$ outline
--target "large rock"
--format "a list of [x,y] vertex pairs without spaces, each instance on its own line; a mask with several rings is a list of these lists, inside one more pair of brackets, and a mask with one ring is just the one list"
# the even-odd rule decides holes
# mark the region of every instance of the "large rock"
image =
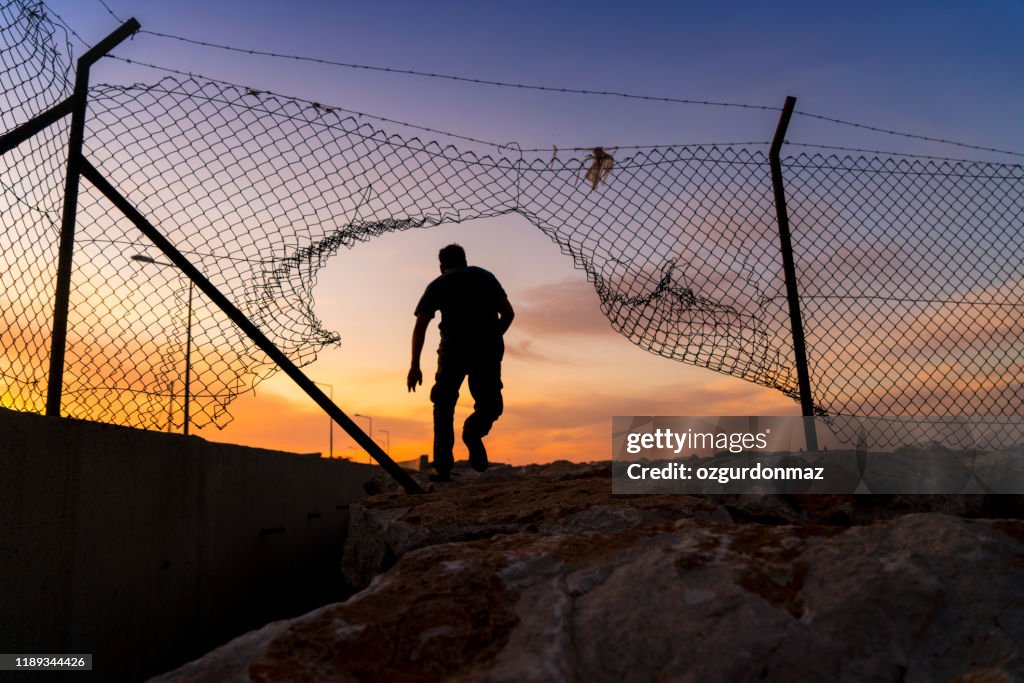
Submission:
[[[162,682],[379,681],[585,682],[762,680],[777,681],[1012,681],[1024,678],[1024,521],[963,518],[931,512],[902,513],[908,502],[885,498],[870,504],[845,497],[721,500],[676,496],[611,496],[606,466],[499,470],[419,496],[378,495],[364,502],[352,516],[361,561],[348,566],[350,576],[370,585],[347,601],[250,633],[158,680]],[[959,504],[936,498],[939,507]],[[778,523],[790,516],[802,523]]]
[[628,530],[660,522],[687,517],[731,521],[724,507],[706,498],[673,495],[615,496],[611,494],[611,469],[609,464],[581,465],[560,462],[545,466],[507,467],[494,468],[479,476],[463,468],[456,470],[456,484],[439,485],[426,495],[410,496],[394,491],[369,498],[351,507],[350,529],[343,555],[343,569],[346,580],[355,587],[365,587],[376,574],[387,569],[409,551],[426,546],[455,541],[467,541],[520,532],[565,533],[599,530]]

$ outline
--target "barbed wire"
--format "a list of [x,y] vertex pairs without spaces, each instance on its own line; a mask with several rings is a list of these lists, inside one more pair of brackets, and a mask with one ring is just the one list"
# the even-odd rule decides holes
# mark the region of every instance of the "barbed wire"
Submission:
[[[144,29],[141,33],[194,45],[249,55],[254,55],[320,64],[352,69],[389,73],[514,89],[556,93],[611,97],[652,102],[737,108],[767,111],[780,111],[781,107],[742,103],[661,96],[643,95],[618,91],[546,86],[468,77],[464,76],[352,63],[313,57],[247,48],[243,48]],[[849,121],[830,116],[796,110],[795,114],[840,125],[864,129],[874,132],[977,150],[1024,157],[1024,153],[1015,151],[978,145],[947,139],[897,131],[876,126]]]
[[374,120],[403,126],[408,128],[501,149],[511,148],[516,143],[499,143],[451,132],[349,109],[334,105],[324,105],[318,102],[297,97],[285,95],[266,89],[257,88],[195,73],[111,54],[106,54],[105,58],[112,59],[126,63],[145,67],[167,73],[194,78],[200,78],[207,81],[224,85],[243,88],[254,96],[266,95],[291,99],[305,103],[314,108],[324,108],[328,110],[335,110]]
[[[202,79],[211,82],[245,89],[255,96],[273,96],[303,102],[314,108],[321,108],[328,112],[337,111],[369,119],[401,126],[411,129],[491,147],[504,151],[516,151],[524,153],[559,152],[589,152],[599,145],[552,145],[541,147],[521,147],[515,142],[500,143],[396,119],[373,114],[332,104],[326,104],[265,89],[260,89],[194,72],[190,72],[108,53],[105,57],[126,63],[176,75]],[[654,144],[617,144],[605,146],[619,150],[636,150],[665,149],[683,147],[754,145],[770,144],[764,141],[749,141],[743,142],[668,143]]]
[[1024,158],[1024,153],[1016,151],[977,145],[946,139],[898,131],[860,123],[843,120],[828,116],[795,110],[794,114],[850,127],[867,130],[874,132],[918,140],[944,144],[964,148],[1010,155]]
[[97,0],[103,7],[110,16],[120,23],[124,23],[124,20],[116,14],[104,0]]
[[[615,91],[545,86],[472,78],[462,76],[350,63],[318,58],[231,46],[160,32],[142,29],[138,33],[200,46],[239,53],[315,63],[354,69],[392,73],[517,89],[596,96],[607,96],[666,103],[743,108],[779,112],[779,107],[743,103],[643,95]],[[811,112],[795,110],[794,114],[831,123],[899,137],[1024,158],[1024,152],[967,143],[950,139],[905,132],[846,120]],[[383,117],[372,117],[379,120],[450,137],[503,149],[514,143],[499,143]],[[117,58],[126,62],[181,75],[193,75],[186,72],[126,58]],[[85,41],[55,12],[48,10],[60,20],[61,25],[85,45]],[[676,145],[628,145],[619,148],[639,149],[677,146]],[[113,18],[122,21],[103,0],[98,0]],[[593,147],[567,146],[564,150],[571,151],[587,150]],[[865,150],[850,150],[884,154],[899,154],[894,152]],[[353,110],[344,110],[351,114],[373,116]],[[923,158],[944,158],[927,155],[908,155]],[[543,151],[548,148],[523,149],[532,152]]]
[[307,62],[353,69],[397,74],[506,88],[568,94],[591,95],[646,101],[749,109],[769,111],[780,111],[779,107],[719,101],[644,95],[616,91],[546,86],[533,84],[515,83],[406,69],[367,65],[245,48],[241,48],[159,32],[141,29],[140,33],[200,46],[245,54]]
[[[463,76],[351,63],[292,54],[238,47],[194,39],[178,35],[142,29],[138,33],[204,47],[251,55],[315,63],[353,69],[399,74],[515,89],[594,96],[605,96],[665,103],[727,107],[768,111],[780,111],[779,107],[719,101],[644,95],[615,91],[545,86],[466,77]],[[883,134],[1024,158],[1024,152],[973,144],[949,139],[904,132],[815,113],[795,110],[797,115]],[[499,143],[383,117],[373,117],[382,121],[503,149],[512,143]],[[193,75],[185,72],[140,61],[117,57],[126,62],[181,75]],[[660,145],[630,145],[625,148],[636,149],[677,146],[673,144]],[[568,151],[588,150],[593,147],[567,146]],[[113,17],[121,21],[103,0],[98,0]],[[551,147],[523,149],[532,152],[543,151]],[[344,110],[350,113],[371,116],[354,110]],[[914,155],[923,158],[941,158],[927,155]],[[63,25],[73,32],[71,28],[62,20]],[[84,42],[76,32],[75,37]],[[883,151],[874,153],[891,154]]]

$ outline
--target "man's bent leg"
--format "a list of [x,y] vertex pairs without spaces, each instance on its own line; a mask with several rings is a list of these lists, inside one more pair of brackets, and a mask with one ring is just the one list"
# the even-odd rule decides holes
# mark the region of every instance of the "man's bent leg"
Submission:
[[485,471],[489,465],[486,450],[482,441],[503,411],[501,372],[501,348],[493,356],[478,358],[469,371],[469,388],[474,400],[474,411],[466,420],[463,427],[463,441],[468,447],[471,466],[478,471]]

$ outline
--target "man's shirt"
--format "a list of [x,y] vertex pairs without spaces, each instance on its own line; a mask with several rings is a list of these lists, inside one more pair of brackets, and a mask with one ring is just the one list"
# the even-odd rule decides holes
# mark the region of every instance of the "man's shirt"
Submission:
[[494,275],[487,270],[474,266],[450,270],[434,280],[428,285],[415,310],[416,316],[425,315],[432,319],[437,310],[441,312],[440,332],[442,348],[468,348],[500,339],[498,308],[508,296]]

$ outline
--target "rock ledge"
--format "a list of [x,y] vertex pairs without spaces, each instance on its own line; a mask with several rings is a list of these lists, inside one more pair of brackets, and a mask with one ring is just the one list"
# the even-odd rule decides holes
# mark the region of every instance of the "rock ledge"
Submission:
[[1013,506],[981,497],[766,497],[612,496],[609,465],[554,465],[495,469],[477,477],[463,472],[456,482],[419,497],[384,491],[354,506],[344,576],[364,589],[347,601],[250,633],[155,681],[442,681],[590,682],[746,680],[1010,681],[1024,678],[1024,521],[980,518],[988,510]]

